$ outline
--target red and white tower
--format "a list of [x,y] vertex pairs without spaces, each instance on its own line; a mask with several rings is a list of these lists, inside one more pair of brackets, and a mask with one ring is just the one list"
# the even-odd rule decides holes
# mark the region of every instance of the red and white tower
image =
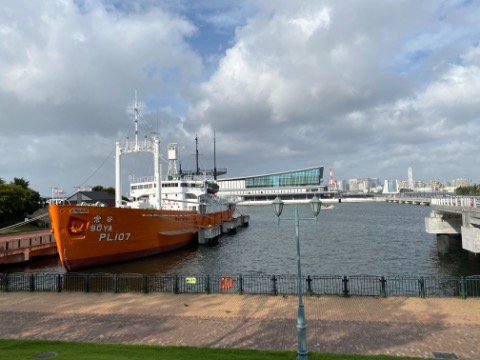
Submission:
[[337,190],[337,184],[335,180],[334,181],[333,172],[333,168],[330,167],[329,170],[329,180],[328,189],[329,191],[333,191]]

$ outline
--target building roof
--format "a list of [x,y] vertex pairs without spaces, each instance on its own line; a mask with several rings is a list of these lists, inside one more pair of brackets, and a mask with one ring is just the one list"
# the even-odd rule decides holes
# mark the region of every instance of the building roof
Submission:
[[110,193],[106,191],[80,191],[67,198],[67,200],[76,200],[80,194],[82,199],[88,198],[89,199],[93,201],[115,200],[115,195]]
[[280,175],[285,174],[298,172],[303,171],[311,170],[315,169],[324,168],[324,166],[320,165],[316,166],[298,169],[271,173],[255,175],[239,177],[229,178],[217,179],[217,182],[230,181],[239,180],[243,180],[251,178],[255,178],[259,177],[268,176]]

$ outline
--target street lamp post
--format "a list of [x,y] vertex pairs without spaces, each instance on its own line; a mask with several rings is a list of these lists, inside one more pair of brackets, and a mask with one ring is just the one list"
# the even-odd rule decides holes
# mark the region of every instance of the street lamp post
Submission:
[[321,207],[321,201],[315,195],[310,202],[312,213],[313,211],[314,218],[299,218],[298,207],[295,207],[295,218],[280,218],[283,208],[284,202],[277,196],[272,203],[275,212],[278,218],[278,222],[285,220],[295,220],[296,234],[297,260],[298,286],[298,303],[297,326],[298,345],[297,360],[308,360],[307,342],[306,333],[306,324],[303,300],[302,280],[300,254],[300,235],[299,237],[300,220],[317,220]]

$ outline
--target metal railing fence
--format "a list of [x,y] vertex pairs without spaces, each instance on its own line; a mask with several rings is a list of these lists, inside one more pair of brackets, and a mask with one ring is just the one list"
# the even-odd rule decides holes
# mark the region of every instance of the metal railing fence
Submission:
[[[131,273],[121,274],[99,273],[88,274],[82,273],[0,273],[0,291],[8,292],[29,291],[60,292],[65,291],[74,292],[147,293],[219,293],[242,294],[293,295],[298,293],[298,278],[294,275],[200,275],[190,276],[174,274],[141,274]],[[304,276],[301,282],[304,295],[372,296],[386,297],[390,296],[427,297],[453,297],[464,298],[480,297],[480,276],[456,277],[451,276],[433,277],[357,275],[348,276],[330,275]]]
[[480,208],[480,197],[476,196],[451,196],[447,197],[432,197],[431,201],[431,205],[451,206],[456,207],[462,207],[467,208],[469,207]]

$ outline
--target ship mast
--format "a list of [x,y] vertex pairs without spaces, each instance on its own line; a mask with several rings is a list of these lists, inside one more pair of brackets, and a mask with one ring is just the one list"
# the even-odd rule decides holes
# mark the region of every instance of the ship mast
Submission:
[[135,147],[138,148],[138,126],[139,110],[137,98],[137,90],[135,90],[135,101],[133,109],[134,111],[134,117],[135,135]]
[[196,175],[200,175],[199,162],[198,144],[198,138],[196,135],[195,139],[196,143]]
[[143,142],[138,142],[138,131],[139,109],[137,98],[137,92],[135,89],[135,103],[133,108],[134,112],[135,140],[133,144],[129,143],[128,137],[124,143],[116,142],[115,173],[115,203],[116,207],[122,207],[121,186],[121,156],[128,153],[145,152],[153,153],[154,167],[155,195],[155,209],[161,209],[161,186],[160,163],[160,140],[156,134],[149,141],[146,136]]

